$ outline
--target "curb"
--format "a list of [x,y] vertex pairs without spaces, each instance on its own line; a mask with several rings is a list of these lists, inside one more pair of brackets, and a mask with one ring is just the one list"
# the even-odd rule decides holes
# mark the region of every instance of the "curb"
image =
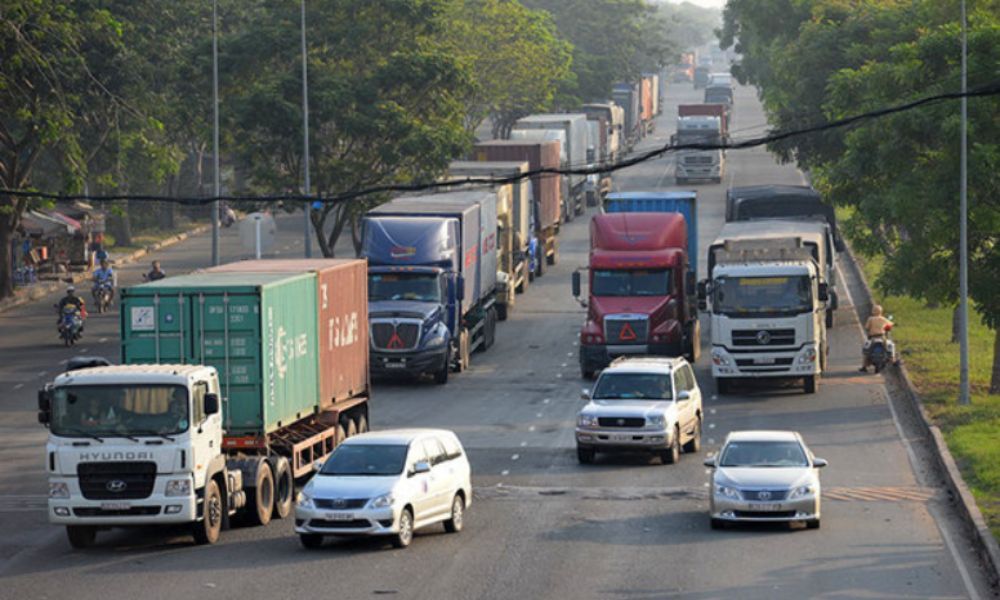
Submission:
[[[91,277],[89,272],[71,274],[59,280],[37,285],[19,295],[16,292],[14,297],[0,301],[0,313],[35,301],[60,290],[69,283],[76,284],[86,281]],[[202,225],[185,232],[180,233],[135,251],[123,257],[113,261],[113,265],[123,265],[132,263],[155,251],[168,247],[209,230],[211,225]]]
[[[957,499],[958,512],[970,535],[975,552],[988,571],[987,576],[993,586],[1000,584],[1000,545],[992,534],[946,443],[940,428],[933,424],[905,365],[901,361],[896,368],[882,372],[894,379],[895,387],[903,392],[906,400],[915,407],[920,417],[917,421],[924,434],[935,443],[932,454],[937,458],[939,470],[943,474],[946,486],[953,499]],[[873,298],[869,284],[848,242],[846,253],[848,266],[861,284],[863,298],[855,300],[855,309],[862,322],[870,312]]]

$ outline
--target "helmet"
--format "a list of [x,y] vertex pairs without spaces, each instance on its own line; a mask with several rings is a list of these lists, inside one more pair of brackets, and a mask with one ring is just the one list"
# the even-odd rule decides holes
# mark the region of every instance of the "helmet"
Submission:
[[76,289],[74,285],[70,285],[66,288],[66,292],[68,293],[72,293],[76,291]]
[[883,310],[881,306],[875,303],[872,307],[872,316],[880,316],[883,314]]

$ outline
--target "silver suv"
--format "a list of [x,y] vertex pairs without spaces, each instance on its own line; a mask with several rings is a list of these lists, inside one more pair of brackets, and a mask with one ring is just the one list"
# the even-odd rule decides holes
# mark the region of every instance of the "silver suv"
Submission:
[[690,364],[683,358],[639,357],[616,359],[602,372],[591,391],[584,390],[583,397],[588,402],[578,414],[576,431],[577,453],[580,464],[592,463],[597,452],[624,452],[649,451],[660,456],[664,464],[677,463],[682,451],[697,452],[701,446],[702,416],[702,396]]

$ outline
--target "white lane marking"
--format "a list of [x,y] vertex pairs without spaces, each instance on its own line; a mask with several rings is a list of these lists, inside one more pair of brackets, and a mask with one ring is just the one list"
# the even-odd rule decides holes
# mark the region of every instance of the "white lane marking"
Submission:
[[101,338],[97,341],[100,343],[104,343],[108,342],[108,338],[104,337],[105,338]]
[[572,357],[575,354],[572,352],[568,352],[567,355],[568,356]]
[[563,374],[561,373],[557,373],[556,376],[558,378],[562,378],[563,376]]
[[711,397],[712,400],[717,400],[718,398],[718,396],[714,394]]
[[80,349],[79,351],[78,349],[78,354],[82,355],[87,353],[87,349]]
[[538,412],[540,413],[536,413],[536,418],[542,418],[543,414],[544,413]]
[[568,363],[562,363],[561,366],[563,368],[567,367],[568,365]]
[[536,429],[537,428],[533,425],[532,425],[528,427],[529,432],[534,432]]
[[22,383],[17,383],[13,388],[13,390],[17,390],[23,387],[25,385]]
[[713,429],[717,426],[713,423],[710,423],[709,426],[710,429]]
[[551,399],[547,398],[543,399],[543,404],[549,404]]
[[[504,470],[500,472],[502,476],[506,476],[509,475],[510,471],[508,470]],[[498,488],[500,485],[501,484],[498,484]]]
[[520,444],[520,447],[525,447],[527,446],[527,442],[526,441],[522,441]]
[[516,461],[520,458],[519,454],[514,454],[510,457],[512,461]]
[[60,365],[64,365],[68,363],[68,359],[62,359],[64,360],[60,360],[59,363]]
[[715,439],[713,438],[709,438],[708,442],[710,445],[714,445],[715,443]]
[[707,488],[710,487],[710,483],[708,482],[704,482],[702,486]]
[[39,377],[44,377],[46,374],[47,376],[48,371],[44,370],[43,371],[39,371],[38,374]]
[[718,409],[712,408],[710,410],[710,414],[716,414],[717,410]]

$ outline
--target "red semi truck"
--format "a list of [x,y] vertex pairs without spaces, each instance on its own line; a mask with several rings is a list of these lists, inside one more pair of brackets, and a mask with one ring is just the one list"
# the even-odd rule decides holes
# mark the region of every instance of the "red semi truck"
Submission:
[[[687,225],[683,214],[677,212],[647,213],[598,214],[592,218],[590,230],[589,287],[586,320],[580,334],[579,358],[582,376],[588,379],[618,356],[635,355],[694,356],[699,343],[696,308],[696,287],[693,274],[689,269]],[[578,299],[581,294],[581,277],[578,271],[573,273],[573,293]]]

